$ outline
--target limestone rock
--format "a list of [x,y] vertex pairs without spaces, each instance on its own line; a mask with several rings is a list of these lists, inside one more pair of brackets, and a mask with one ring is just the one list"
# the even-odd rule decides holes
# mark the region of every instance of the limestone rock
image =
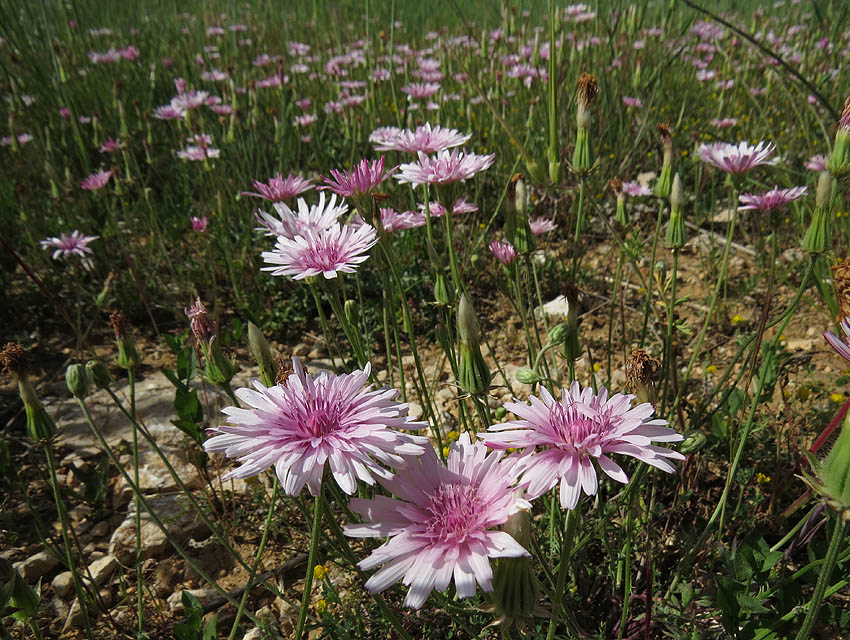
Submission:
[[14,564],[15,569],[27,583],[33,583],[57,566],[59,562],[56,557],[46,550],[43,550],[29,557],[25,560]]

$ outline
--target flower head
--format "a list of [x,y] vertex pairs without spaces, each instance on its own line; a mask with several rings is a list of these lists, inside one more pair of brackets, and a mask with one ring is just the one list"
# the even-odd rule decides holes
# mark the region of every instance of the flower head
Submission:
[[622,193],[628,196],[634,197],[647,196],[652,195],[652,190],[647,187],[642,185],[636,181],[623,182],[621,186]]
[[193,335],[199,343],[205,343],[216,334],[213,323],[208,314],[208,312],[200,297],[196,297],[195,303],[189,307],[184,307],[184,313],[190,320],[190,327]]
[[201,233],[205,232],[208,228],[209,220],[208,216],[198,217],[194,216],[190,216],[191,223],[193,231]]
[[[655,410],[648,402],[631,408],[632,395],[616,394],[610,397],[603,386],[595,396],[591,387],[583,389],[574,381],[569,389],[563,389],[560,402],[544,388],[540,388],[540,398],[531,396],[531,406],[514,402],[505,404],[505,408],[519,416],[521,420],[491,426],[487,434],[482,435],[482,440],[493,449],[520,448],[527,450],[522,459],[523,476],[519,485],[526,489],[528,499],[534,499],[560,482],[560,503],[566,509],[576,508],[582,490],[588,495],[595,495],[598,486],[597,473],[592,460],[611,478],[624,483],[628,481],[627,475],[607,454],[618,453],[634,457],[650,465],[671,473],[675,470],[667,459],[683,460],[684,456],[671,450],[653,445],[652,441],[665,442],[681,441],[684,437],[665,426],[667,422],[662,419],[649,419]],[[543,449],[534,454],[536,447]]]
[[111,153],[117,151],[121,149],[125,146],[123,142],[119,139],[109,139],[104,142],[99,148],[100,153]]
[[493,241],[489,246],[490,250],[496,259],[506,265],[512,263],[516,257],[516,251],[513,245],[509,242],[505,242]]
[[102,170],[89,175],[80,183],[81,189],[92,191],[98,190],[104,187],[112,176],[113,175],[111,170]]
[[701,160],[723,171],[736,174],[745,172],[756,166],[770,162],[770,157],[776,148],[774,143],[759,142],[755,147],[745,141],[737,145],[723,142],[699,146],[698,153]]
[[401,456],[420,456],[426,451],[427,439],[398,432],[392,429],[421,429],[427,425],[407,418],[407,405],[394,401],[398,391],[387,388],[375,390],[365,386],[370,374],[370,367],[347,374],[321,373],[315,378],[305,371],[299,359],[293,358],[293,373],[282,383],[268,388],[255,379],[252,388],[242,388],[235,392],[240,401],[251,409],[228,407],[223,410],[230,424],[209,430],[214,436],[204,443],[206,452],[221,452],[240,461],[241,466],[224,476],[242,478],[259,474],[273,465],[287,495],[297,496],[306,484],[312,495],[318,495],[325,466],[329,466],[336,483],[349,495],[355,492],[358,479],[373,485],[376,478],[387,479],[393,475],[380,464],[403,468],[405,462]]
[[553,220],[543,217],[537,217],[539,218],[529,219],[529,225],[531,230],[534,235],[540,235],[544,233],[550,232],[556,229],[558,225]]
[[413,131],[408,129],[404,130],[397,130],[394,135],[376,141],[376,150],[383,151],[387,150],[413,152],[434,153],[465,144],[471,138],[471,134],[461,134],[455,129],[446,129],[438,125],[432,127],[429,122]]
[[274,202],[274,208],[279,218],[274,217],[259,209],[255,215],[257,221],[263,226],[257,230],[267,229],[266,235],[283,236],[291,239],[307,230],[320,231],[329,227],[348,211],[348,206],[342,202],[336,203],[337,197],[334,193],[326,203],[325,193],[320,192],[318,203],[309,207],[303,198],[297,198],[297,212],[293,211],[288,205],[282,202]]
[[408,95],[410,99],[422,99],[430,97],[437,93],[440,89],[440,84],[436,83],[410,83],[399,90]]
[[177,152],[177,156],[182,159],[194,161],[200,161],[217,158],[220,156],[220,150],[214,147],[189,145],[186,148]]
[[765,212],[776,211],[784,208],[791,202],[805,195],[807,191],[807,187],[804,186],[785,189],[776,188],[762,194],[742,194],[739,198],[742,205],[738,210],[743,210],[756,209]]
[[296,196],[313,188],[313,185],[307,180],[294,174],[290,174],[284,179],[281,173],[277,173],[274,177],[270,178],[266,184],[257,180],[253,180],[253,186],[259,193],[241,191],[240,195],[247,196],[257,197],[276,202],[287,201]]
[[357,196],[369,193],[395,171],[395,166],[384,173],[384,156],[372,162],[364,158],[352,171],[338,170],[329,170],[333,178],[322,177],[326,185],[319,187],[320,190],[329,190],[343,197]]
[[271,266],[261,267],[265,271],[270,271],[272,275],[287,275],[297,280],[321,274],[327,279],[337,278],[338,272],[353,273],[356,266],[368,259],[367,251],[378,242],[375,228],[365,223],[360,225],[343,225],[336,222],[324,229],[304,229],[301,234],[294,237],[279,236],[274,251],[261,253],[264,261]]
[[850,341],[850,318],[844,317],[841,321],[840,326],[844,333],[844,338],[843,340],[831,331],[824,332],[823,336],[831,347],[840,355],[847,360],[850,361],[850,346],[848,346],[848,341]]
[[826,170],[826,156],[822,154],[816,154],[804,163],[805,168],[812,171],[820,172]]
[[69,234],[61,233],[59,237],[53,237],[40,241],[43,248],[51,248],[55,249],[52,255],[52,259],[64,259],[72,255],[78,255],[82,260],[84,265],[90,265],[89,256],[92,250],[88,247],[88,243],[99,238],[99,236],[84,236],[79,230],[74,230]]
[[431,157],[420,152],[418,162],[404,164],[400,165],[400,172],[394,176],[401,183],[409,183],[414,185],[429,184],[444,184],[463,181],[488,168],[492,165],[495,158],[495,154],[484,155],[470,154],[455,149],[450,152],[446,150],[441,151]]
[[379,483],[398,498],[378,496],[371,500],[351,499],[350,508],[364,518],[365,523],[345,526],[345,534],[352,537],[390,537],[386,542],[358,565],[364,572],[384,564],[365,584],[371,593],[383,591],[400,579],[409,589],[403,605],[417,610],[422,606],[433,589],[445,591],[453,577],[458,598],[474,596],[477,582],[486,593],[493,591],[492,572],[488,558],[529,557],[529,553],[509,534],[494,528],[504,524],[510,515],[530,506],[511,485],[516,477],[515,465],[507,461],[500,462],[501,452],[488,452],[481,441],[472,444],[467,433],[451,446],[445,466],[431,448],[392,478],[380,478]]

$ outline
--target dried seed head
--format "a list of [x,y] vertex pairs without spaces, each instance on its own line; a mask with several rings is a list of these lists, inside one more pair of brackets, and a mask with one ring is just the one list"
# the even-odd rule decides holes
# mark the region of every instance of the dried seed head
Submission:
[[609,188],[616,194],[619,195],[623,183],[621,179],[617,176],[615,176],[608,181]]
[[626,377],[626,384],[632,391],[636,393],[641,401],[648,401],[645,397],[648,391],[654,389],[657,374],[660,369],[661,363],[642,349],[636,348],[627,360],[625,365]]
[[8,373],[16,377],[21,377],[25,376],[28,370],[28,356],[20,344],[12,342],[8,342],[0,352],[0,364],[2,364],[4,373]]
[[276,384],[285,384],[286,380],[288,379],[289,375],[293,373],[293,369],[291,365],[291,361],[283,356],[283,354],[278,354],[276,359],[277,371],[275,381]]
[[840,315],[843,317],[850,317],[850,258],[846,258],[831,267],[833,274],[833,283],[835,288],[840,309]]
[[577,92],[579,105],[586,109],[591,105],[595,97],[598,93],[598,84],[596,78],[592,74],[582,73],[579,77],[577,83],[578,88]]
[[117,341],[123,340],[126,336],[126,330],[128,323],[126,316],[118,311],[116,311],[110,314],[110,320],[112,324],[116,340]]
[[670,126],[668,122],[656,123],[656,129],[658,133],[662,136],[662,142],[666,143],[671,140]]

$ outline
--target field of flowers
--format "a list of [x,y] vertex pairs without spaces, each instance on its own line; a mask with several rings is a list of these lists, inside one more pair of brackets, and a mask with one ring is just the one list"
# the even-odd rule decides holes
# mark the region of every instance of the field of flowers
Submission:
[[724,3],[690,0],[655,2],[373,2],[115,3],[13,0],[0,5],[0,366],[0,639],[532,638],[801,640],[850,637],[850,174],[850,4],[841,0]]

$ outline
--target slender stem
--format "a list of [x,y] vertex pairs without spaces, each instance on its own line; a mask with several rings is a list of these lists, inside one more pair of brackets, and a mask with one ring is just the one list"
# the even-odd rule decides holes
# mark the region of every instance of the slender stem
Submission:
[[568,623],[568,627],[572,626],[568,620],[569,616],[563,602],[567,576],[569,569],[573,538],[578,517],[576,505],[575,509],[568,510],[564,522],[564,532],[560,552],[560,559],[555,594],[552,602],[553,610],[545,640],[553,640],[560,618],[563,617]]
[[336,342],[335,335],[330,332],[326,316],[317,292],[317,286],[311,283],[309,286],[317,311],[325,340],[331,360],[332,366],[336,369],[336,358],[337,356],[344,361],[344,359],[339,351],[338,345]]
[[665,343],[665,351],[662,402],[661,415],[663,415],[666,408],[668,396],[668,383],[672,376],[672,372],[676,365],[673,344],[673,339],[676,296],[679,248],[672,248],[673,258],[672,275],[670,301],[668,309],[668,320],[667,333]]
[[574,248],[572,271],[571,278],[572,284],[575,284],[581,253],[579,243],[581,231],[584,223],[584,203],[585,181],[582,176],[579,185],[579,196],[577,204],[576,223],[574,235]]
[[826,557],[817,581],[807,614],[799,631],[794,640],[808,640],[818,614],[841,547],[850,529],[850,523],[843,520],[841,514],[837,514]]
[[[134,499],[135,509],[135,560],[137,599],[137,634],[139,638],[143,637],[144,631],[144,596],[141,549],[141,508],[137,495]],[[133,433],[132,438],[133,473],[135,485],[140,486],[139,477],[139,462],[138,431],[136,416],[135,377],[135,367],[131,365],[128,369],[130,404],[130,414]]]
[[[277,474],[274,474],[274,478],[272,490],[272,494],[266,519],[265,526],[253,565],[252,565],[247,583],[249,585],[253,584],[268,538],[271,527],[271,522],[277,497],[279,481]],[[251,589],[247,588],[244,592],[237,611],[236,616],[227,640],[234,640],[237,632],[239,623],[244,611],[249,595]]]
[[650,257],[650,269],[647,288],[647,296],[644,311],[644,316],[640,342],[640,346],[644,346],[648,325],[648,321],[652,306],[652,296],[654,280],[653,275],[657,250],[658,238],[659,238],[663,215],[665,208],[663,199],[658,210]]
[[308,610],[310,602],[311,590],[313,580],[313,576],[321,533],[321,525],[324,496],[324,487],[322,483],[315,501],[314,514],[308,560],[307,572],[305,578],[303,590],[301,606],[294,636],[294,640],[301,640],[304,630]]

